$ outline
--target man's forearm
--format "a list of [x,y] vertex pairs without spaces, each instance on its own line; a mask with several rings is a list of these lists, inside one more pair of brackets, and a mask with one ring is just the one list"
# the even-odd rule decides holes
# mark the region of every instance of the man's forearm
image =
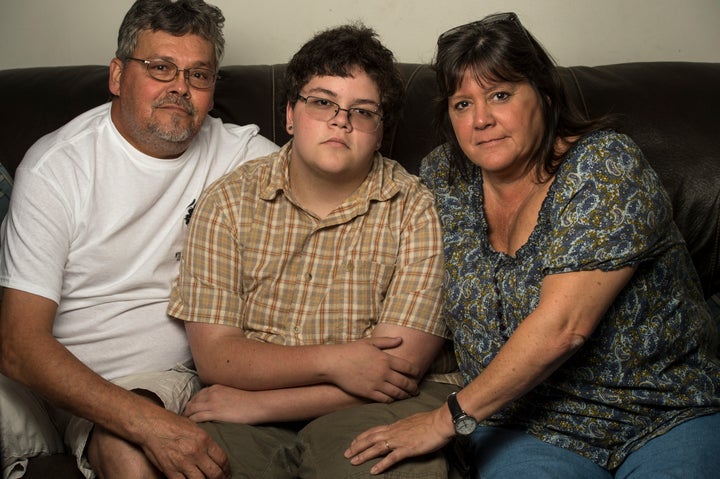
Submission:
[[52,336],[52,326],[56,309],[55,302],[18,290],[6,289],[4,293],[0,324],[0,332],[2,359],[0,368],[4,374],[27,386],[56,405],[76,415],[101,425],[122,437],[136,437],[144,426],[141,417],[157,410],[157,406],[103,379],[80,361]]
[[117,435],[133,442],[140,442],[144,435],[143,430],[146,426],[146,422],[143,418],[157,413],[161,408],[149,401],[103,379],[78,360],[53,338],[35,338],[35,346],[26,349],[27,353],[22,357],[23,367],[9,372],[9,376],[29,387],[55,405],[64,409],[77,416],[82,417],[111,431]]

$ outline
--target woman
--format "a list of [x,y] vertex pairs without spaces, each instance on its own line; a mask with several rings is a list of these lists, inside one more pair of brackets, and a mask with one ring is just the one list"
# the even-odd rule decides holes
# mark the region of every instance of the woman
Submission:
[[688,251],[672,218],[671,206],[659,180],[630,138],[608,129],[609,119],[584,120],[569,107],[554,62],[512,13],[495,15],[448,31],[439,37],[435,65],[442,104],[437,118],[447,141],[424,159],[421,174],[434,193],[443,225],[447,266],[445,312],[466,386],[439,409],[366,431],[355,439],[345,454],[355,464],[386,454],[373,470],[376,474],[405,458],[442,447],[457,435],[467,435],[467,451],[473,477],[574,477],[591,478],[632,477],[720,477],[720,363],[709,351],[713,330]]

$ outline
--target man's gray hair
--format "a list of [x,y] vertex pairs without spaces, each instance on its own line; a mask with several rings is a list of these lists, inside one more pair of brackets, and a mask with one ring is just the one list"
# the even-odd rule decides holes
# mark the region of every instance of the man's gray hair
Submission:
[[176,35],[196,34],[213,44],[215,55],[215,68],[218,69],[223,58],[225,42],[222,30],[225,19],[220,9],[201,0],[137,0],[132,6],[125,16],[119,30],[116,57],[123,61],[132,56],[136,46],[139,33],[144,30],[161,31]]

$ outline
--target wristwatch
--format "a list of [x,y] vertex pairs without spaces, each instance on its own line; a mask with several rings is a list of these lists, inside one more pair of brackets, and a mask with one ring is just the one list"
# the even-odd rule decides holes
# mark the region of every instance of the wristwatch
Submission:
[[465,412],[459,405],[455,391],[448,396],[447,401],[456,433],[462,436],[468,436],[475,430],[478,424],[476,419]]

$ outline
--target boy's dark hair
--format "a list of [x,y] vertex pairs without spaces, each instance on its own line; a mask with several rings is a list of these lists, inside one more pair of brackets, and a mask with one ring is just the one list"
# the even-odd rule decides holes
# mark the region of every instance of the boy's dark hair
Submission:
[[330,76],[349,77],[353,68],[361,68],[376,84],[380,93],[384,130],[392,127],[398,119],[403,100],[404,86],[402,78],[396,65],[393,53],[380,42],[374,30],[358,22],[333,28],[320,32],[301,47],[288,63],[285,74],[285,91],[287,101],[294,106],[303,87],[315,76]]

